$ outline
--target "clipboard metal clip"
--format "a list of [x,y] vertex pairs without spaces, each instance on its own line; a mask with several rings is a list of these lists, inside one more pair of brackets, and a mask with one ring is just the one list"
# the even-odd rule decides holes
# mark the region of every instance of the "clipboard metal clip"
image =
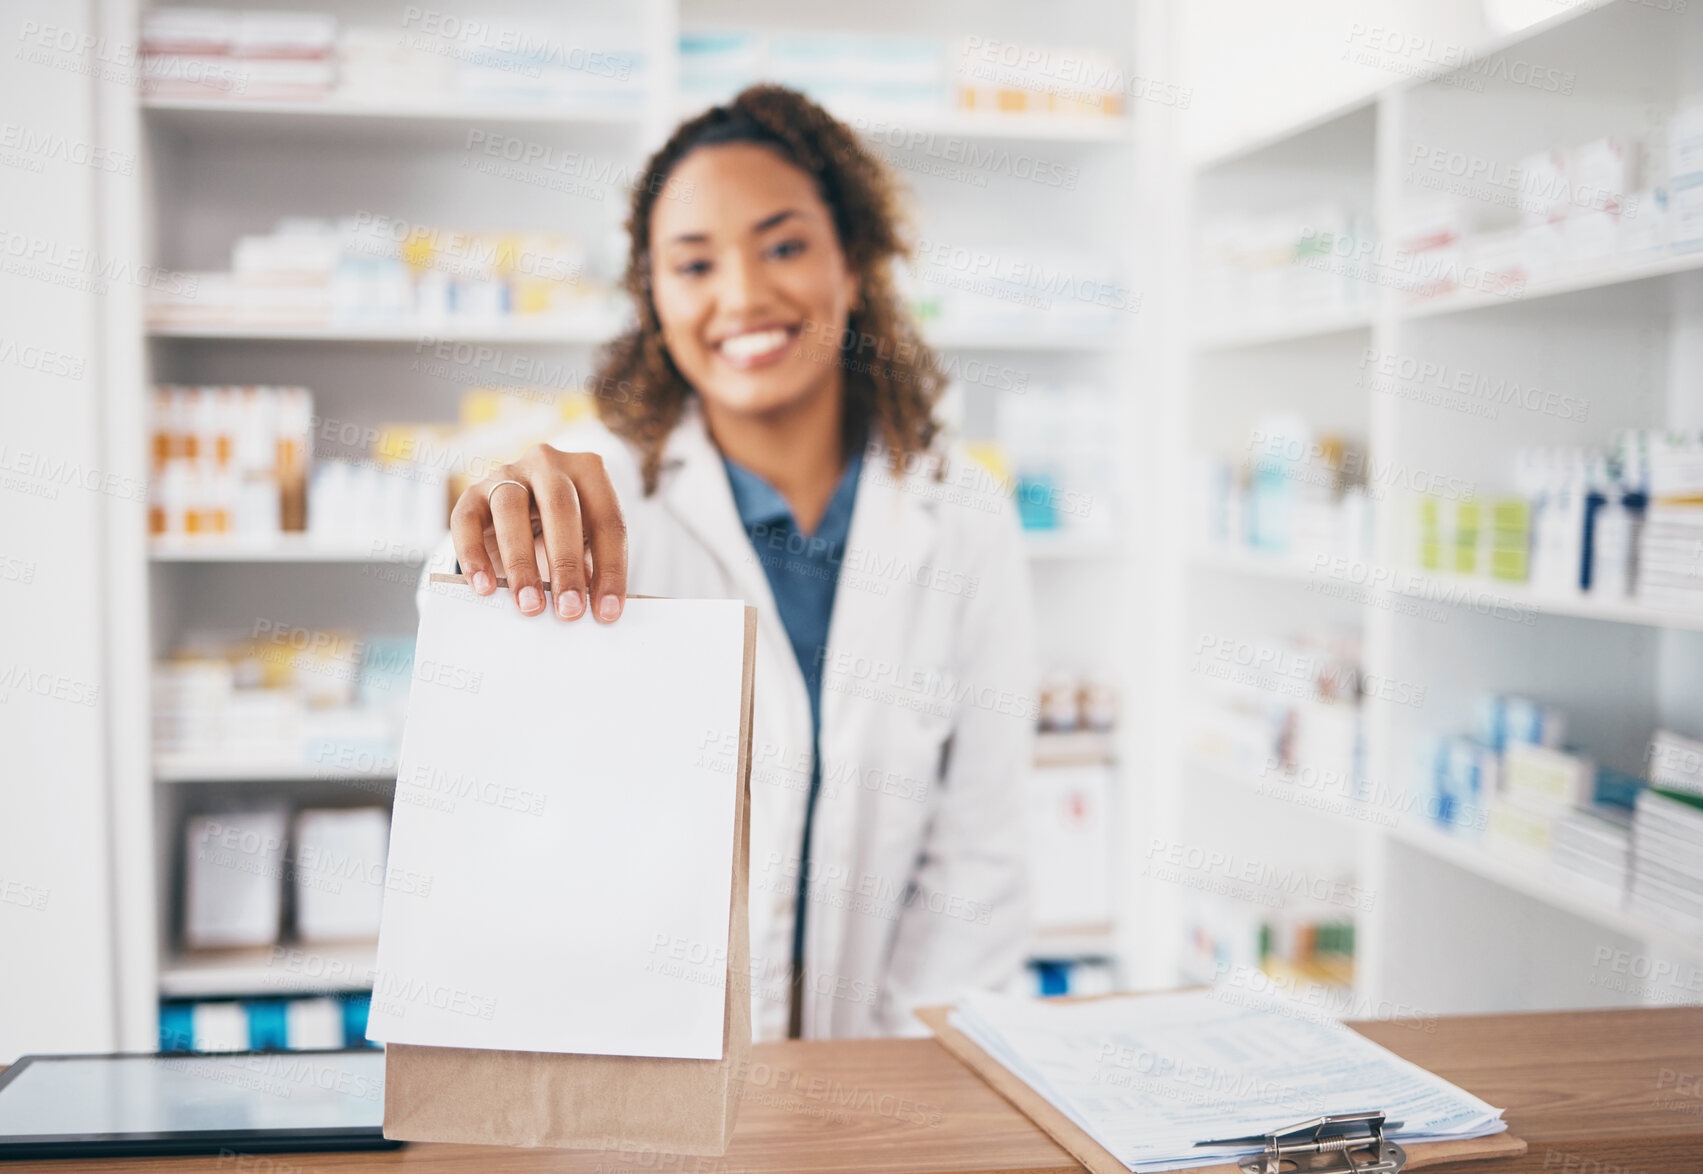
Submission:
[[1363,1113],[1324,1115],[1261,1136],[1199,1143],[1203,1146],[1246,1145],[1264,1142],[1265,1152],[1242,1160],[1238,1167],[1247,1174],[1398,1174],[1405,1166],[1406,1154],[1402,1147],[1384,1137],[1385,1115],[1382,1111]]

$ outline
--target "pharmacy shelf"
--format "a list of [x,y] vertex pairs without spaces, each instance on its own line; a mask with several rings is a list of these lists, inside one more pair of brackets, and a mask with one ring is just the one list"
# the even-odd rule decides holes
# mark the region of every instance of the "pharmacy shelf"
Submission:
[[261,539],[202,538],[156,538],[150,543],[149,556],[152,561],[162,563],[386,563],[421,564],[442,536],[365,542],[323,539],[306,533],[285,533]]
[[207,759],[202,757],[155,756],[153,774],[156,782],[168,784],[209,782],[276,782],[280,783],[329,782],[394,779],[395,750],[370,756],[373,760],[390,764],[387,768],[329,768],[298,760],[271,760]]
[[1303,319],[1267,327],[1200,336],[1194,344],[1195,351],[1202,353],[1225,352],[1290,342],[1307,341],[1370,331],[1374,316],[1369,308],[1349,312]]
[[[1329,837],[1358,826],[1351,852],[1356,882],[1380,889],[1377,906],[1357,918],[1357,998],[1442,1010],[1511,1010],[1602,1001],[1577,945],[1615,935],[1701,957],[1703,941],[1569,882],[1542,858],[1496,853],[1481,842],[1457,839],[1379,794],[1332,811],[1312,794],[1196,757],[1187,719],[1190,633],[1219,631],[1257,640],[1356,619],[1365,676],[1434,687],[1424,706],[1363,706],[1360,728],[1367,780],[1410,779],[1412,747],[1457,728],[1470,691],[1520,693],[1578,711],[1600,694],[1604,651],[1633,638],[1656,653],[1614,665],[1613,732],[1635,743],[1642,732],[1697,711],[1696,675],[1667,665],[1693,662],[1703,598],[1669,606],[1405,569],[1408,497],[1373,495],[1374,532],[1389,546],[1366,560],[1397,573],[1358,584],[1309,559],[1264,558],[1249,550],[1206,547],[1186,518],[1162,530],[1153,636],[1166,668],[1152,690],[1153,782],[1145,836],[1188,837],[1234,852],[1264,852],[1262,819],[1211,834],[1199,824],[1255,791],[1305,809]],[[1362,314],[1254,323],[1191,309],[1192,235],[1167,222],[1158,232],[1177,234],[1155,279],[1186,292],[1165,317],[1164,354],[1150,369],[1163,397],[1156,443],[1164,484],[1190,483],[1189,455],[1275,414],[1293,414],[1325,430],[1357,437],[1393,469],[1443,470],[1495,485],[1517,448],[1598,444],[1617,428],[1697,428],[1701,248],[1652,250],[1555,265],[1510,297],[1470,289],[1419,299],[1386,282],[1357,282],[1376,308]],[[1425,67],[1242,142],[1219,138],[1155,177],[1178,224],[1220,214],[1259,218],[1315,203],[1357,208],[1392,233],[1429,179],[1412,165],[1418,147],[1503,162],[1604,137],[1664,149],[1662,122],[1696,100],[1690,47],[1703,29],[1703,16],[1608,2],[1571,5],[1507,35],[1483,35],[1489,22],[1464,13],[1450,67]],[[1368,393],[1361,349],[1575,391],[1605,386],[1603,418],[1561,420],[1535,412],[1474,416],[1406,396]],[[1558,644],[1520,623],[1436,629],[1448,611],[1487,613],[1511,618],[1561,617],[1569,635]],[[1506,76],[1511,61],[1577,71],[1579,88],[1566,94],[1540,92]],[[1154,925],[1177,916],[1177,897],[1160,880],[1143,886]],[[1455,928],[1481,952],[1477,975],[1460,971],[1447,947]],[[1149,971],[1163,978],[1185,951],[1158,939]],[[1403,805],[1430,790],[1418,779],[1398,792]],[[1332,597],[1328,618],[1306,595]],[[1482,980],[1520,974],[1520,984]]]
[[371,990],[377,955],[376,942],[325,944],[292,944],[270,947],[184,953],[164,960],[159,975],[159,995],[171,998],[198,998],[247,995],[279,997],[312,993],[339,993]]
[[531,321],[524,318],[516,321],[446,322],[403,322],[338,325],[227,325],[165,323],[151,325],[146,333],[153,338],[217,340],[419,344],[423,341],[459,343],[534,343],[589,346],[605,344],[622,326],[618,321],[608,318],[579,321]]
[[[595,347],[609,341],[624,325],[613,317],[575,322],[550,321],[409,323],[330,325],[230,325],[163,323],[150,326],[148,332],[153,338],[219,340],[366,343],[473,342],[541,343]],[[1026,330],[992,333],[958,330],[924,331],[927,342],[940,349],[1021,352],[1095,353],[1117,351],[1128,345],[1123,335],[1098,336]]]
[[1296,140],[1341,120],[1371,112],[1384,97],[1423,87],[1468,68],[1470,62],[1486,61],[1516,48],[1530,49],[1542,45],[1546,35],[1576,21],[1593,19],[1592,14],[1616,7],[1611,0],[1582,0],[1520,28],[1488,38],[1472,47],[1469,57],[1463,45],[1426,40],[1426,50],[1442,49],[1443,59],[1418,62],[1408,75],[1399,77],[1387,85],[1375,85],[1285,125],[1197,155],[1192,162],[1197,170],[1204,171],[1235,165],[1267,151],[1275,152]]
[[1597,598],[1585,593],[1565,595],[1489,578],[1415,571],[1398,578],[1397,593],[1413,598],[1463,608],[1480,601],[1533,611],[1539,615],[1553,615],[1676,630],[1703,631],[1703,606],[1693,610],[1656,607],[1633,600]]
[[1255,797],[1283,803],[1314,816],[1327,824],[1335,834],[1388,824],[1393,821],[1392,815],[1360,800],[1340,797],[1304,787],[1288,772],[1277,772],[1267,778],[1204,753],[1194,752],[1186,755],[1183,762],[1185,772],[1193,776],[1210,778],[1220,783],[1240,789]]
[[1116,956],[1115,934],[1112,925],[1088,925],[1083,926],[1037,927],[1026,952],[1029,959],[1044,960],[1111,959]]
[[[531,104],[474,103],[453,96],[434,99],[366,99],[332,96],[312,101],[145,98],[140,105],[153,121],[189,129],[237,126],[246,130],[258,124],[316,123],[332,119],[349,126],[366,125],[375,132],[392,131],[398,122],[487,122],[557,126],[575,124],[588,126],[639,127],[643,111]],[[1121,144],[1131,137],[1131,122],[1125,117],[933,111],[912,113],[843,112],[841,116],[871,139],[897,146],[926,144],[930,136],[1041,142]],[[706,108],[705,102],[681,106],[681,117],[691,117]]]
[[1254,551],[1229,547],[1199,546],[1190,551],[1187,560],[1191,570],[1216,572],[1293,582],[1314,582],[1317,577],[1308,561],[1286,556],[1263,554]]
[[[1451,84],[1450,79],[1464,73],[1470,76],[1471,65],[1493,61],[1515,50],[1528,54],[1539,54],[1542,60],[1554,60],[1557,54],[1571,60],[1575,54],[1560,51],[1567,48],[1577,49],[1581,44],[1597,48],[1588,38],[1595,37],[1618,38],[1625,29],[1606,24],[1604,17],[1613,20],[1613,10],[1623,7],[1614,0],[1579,0],[1554,13],[1484,38],[1468,50],[1466,46],[1450,46],[1457,61],[1435,60],[1396,80],[1385,92],[1396,95],[1440,82],[1446,86]],[[1588,30],[1569,47],[1556,44],[1556,36],[1577,36],[1577,30],[1568,30],[1577,24]],[[1684,12],[1682,8],[1655,9],[1651,11],[1674,12]]]
[[1075,117],[1043,114],[949,112],[940,114],[884,118],[880,116],[854,117],[853,124],[878,143],[887,142],[901,130],[921,135],[1038,142],[1120,144],[1131,137],[1131,124],[1127,118],[1110,116]]
[[561,126],[567,124],[638,127],[643,112],[585,107],[471,102],[454,96],[414,99],[341,97],[336,95],[317,100],[260,100],[145,97],[139,105],[152,122],[190,129],[221,127],[251,131],[258,127],[303,123],[322,125],[331,121],[352,127],[364,126],[378,133],[392,133],[400,122],[491,122]]
[[[283,534],[266,540],[160,538],[150,542],[150,560],[159,563],[286,563],[421,564],[443,535],[361,543],[320,539],[307,534]],[[1024,537],[1024,551],[1032,560],[1102,560],[1116,558],[1121,551],[1114,538],[1028,532]]]
[[1378,99],[1376,88],[1365,93],[1352,96],[1279,128],[1257,134],[1240,141],[1221,146],[1198,156],[1193,161],[1194,168],[1203,172],[1235,165],[1265,152],[1280,150],[1293,141],[1347,119],[1370,114]]
[[1116,759],[1115,736],[1110,731],[1084,730],[1080,731],[1042,731],[1036,735],[1034,754],[1035,766],[1112,764]]
[[[1083,115],[955,110],[883,110],[834,107],[831,112],[878,147],[900,150],[919,148],[938,152],[952,147],[940,139],[1125,145],[1132,141],[1133,125],[1129,117],[1109,115]],[[677,112],[681,119],[691,118],[709,107],[709,101],[682,102]]]
[[924,327],[922,336],[929,345],[939,349],[1031,352],[1094,353],[1120,351],[1129,345],[1128,337],[1118,334],[1100,335],[1061,333],[1025,328],[994,332],[953,329],[931,329]]
[[1555,876],[1544,857],[1497,850],[1492,846],[1463,839],[1434,826],[1407,821],[1390,830],[1391,837],[1399,843],[1575,917],[1649,945],[1675,948],[1690,956],[1703,957],[1703,938],[1658,922],[1569,887],[1564,878]]
[[[1428,602],[1465,608],[1481,601],[1537,613],[1669,629],[1703,631],[1703,605],[1694,610],[1658,607],[1632,600],[1599,598],[1583,593],[1565,595],[1489,578],[1435,573],[1409,568],[1406,574],[1395,576],[1390,586],[1377,588]],[[1305,560],[1227,548],[1197,547],[1187,557],[1191,570],[1226,573],[1282,581],[1309,583],[1320,581],[1320,577]]]
[[[381,768],[327,768],[300,761],[209,759],[197,757],[155,756],[153,772],[155,781],[164,784],[216,782],[298,783],[374,780],[383,781],[395,779],[396,750],[365,756],[386,764]],[[1114,734],[1096,731],[1043,732],[1036,737],[1035,760],[1037,766],[1112,764],[1115,760]]]
[[1703,269],[1703,242],[1697,251],[1653,258],[1616,256],[1603,266],[1566,276],[1528,285],[1516,294],[1499,294],[1476,290],[1460,290],[1404,306],[1398,312],[1405,319],[1421,319],[1532,302],[1636,283],[1658,280]]

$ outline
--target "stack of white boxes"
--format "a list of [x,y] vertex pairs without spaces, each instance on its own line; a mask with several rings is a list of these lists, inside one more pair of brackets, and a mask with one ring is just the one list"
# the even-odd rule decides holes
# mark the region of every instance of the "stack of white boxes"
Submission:
[[1670,121],[1668,138],[1670,247],[1677,251],[1692,251],[1703,247],[1703,104],[1693,104],[1680,108]]
[[390,814],[382,807],[307,809],[295,813],[293,824],[283,803],[269,803],[189,817],[185,832],[183,943],[192,949],[270,946],[286,937],[285,884],[293,890],[294,940],[302,943],[376,940],[384,894],[394,887],[421,894],[429,890],[429,877],[410,876],[399,886],[386,866]]
[[1638,795],[1633,824],[1633,850],[1630,904],[1633,911],[1687,933],[1703,934],[1703,742],[1659,729],[1652,739],[1650,751],[1650,787]]

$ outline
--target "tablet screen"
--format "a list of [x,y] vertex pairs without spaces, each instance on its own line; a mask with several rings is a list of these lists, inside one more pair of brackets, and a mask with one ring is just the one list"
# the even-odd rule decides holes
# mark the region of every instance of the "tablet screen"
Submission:
[[26,1136],[86,1137],[115,1134],[175,1134],[187,1131],[379,1129],[382,1123],[384,1054],[379,1050],[327,1052],[238,1053],[229,1055],[82,1057],[43,1057],[34,1059],[0,1089],[0,1143]]

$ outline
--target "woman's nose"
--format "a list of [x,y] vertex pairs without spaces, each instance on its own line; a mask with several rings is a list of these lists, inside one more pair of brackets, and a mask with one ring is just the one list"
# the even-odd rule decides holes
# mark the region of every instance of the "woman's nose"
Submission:
[[718,307],[725,312],[744,313],[761,307],[767,295],[762,269],[755,258],[740,254],[733,257],[720,267],[720,280],[717,290]]

